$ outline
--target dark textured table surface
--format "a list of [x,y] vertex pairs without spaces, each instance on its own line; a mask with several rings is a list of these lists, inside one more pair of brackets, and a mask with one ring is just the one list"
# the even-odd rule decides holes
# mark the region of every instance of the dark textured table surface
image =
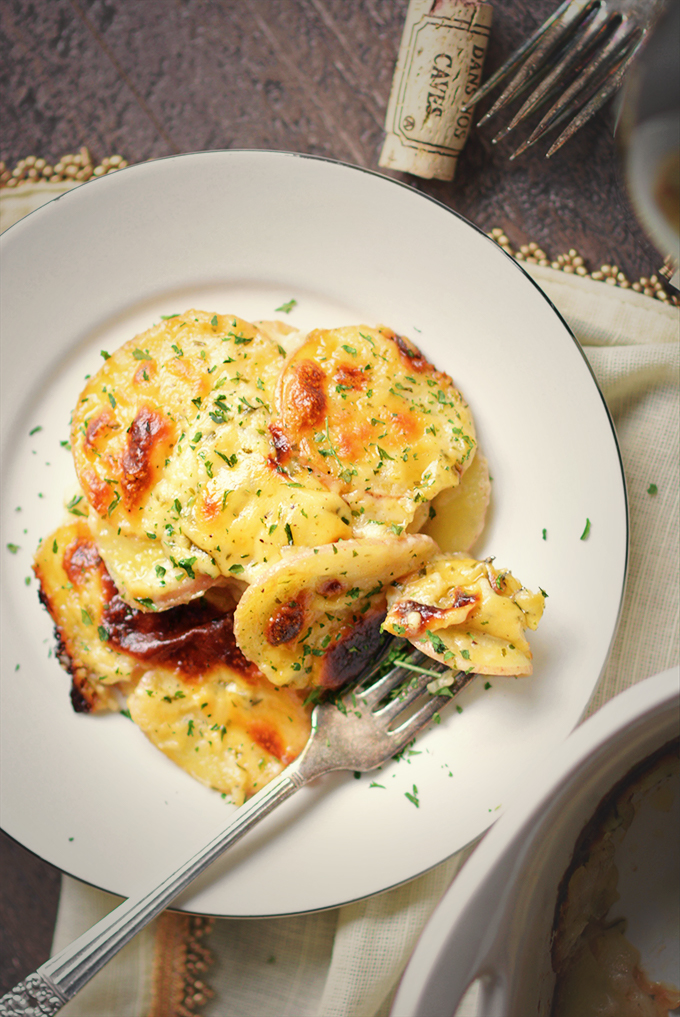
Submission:
[[[387,100],[408,0],[3,0],[1,8],[2,158],[10,168],[29,154],[53,160],[86,145],[97,160],[117,152],[132,163],[187,151],[232,148],[291,150],[322,155],[377,169]],[[551,255],[577,247],[591,268],[616,262],[631,279],[654,272],[662,261],[636,223],[625,190],[618,151],[612,135],[613,111],[608,105],[549,162],[541,145],[511,164],[507,157],[518,143],[511,138],[497,146],[491,145],[495,122],[471,135],[452,184],[405,179],[487,229],[502,227],[515,247],[534,239]],[[0,928],[5,938],[0,971],[1,993],[47,958],[59,891],[59,873],[3,835],[0,841]],[[555,7],[553,0],[505,0],[497,3],[486,65],[489,72]]]

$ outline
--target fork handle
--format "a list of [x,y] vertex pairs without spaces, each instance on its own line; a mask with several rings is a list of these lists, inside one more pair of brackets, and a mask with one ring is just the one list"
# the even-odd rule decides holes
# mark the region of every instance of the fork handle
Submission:
[[58,953],[0,999],[0,1017],[46,1017],[56,1013],[70,999],[124,946],[145,926],[169,905],[176,896],[228,848],[244,835],[249,829],[307,782],[311,778],[301,775],[295,762],[237,810],[233,820],[225,829],[188,861],[153,889],[124,902],[63,950]]

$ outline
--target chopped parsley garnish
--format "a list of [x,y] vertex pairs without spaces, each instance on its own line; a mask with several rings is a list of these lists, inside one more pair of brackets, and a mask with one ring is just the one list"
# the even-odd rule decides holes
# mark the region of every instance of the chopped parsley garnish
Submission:
[[211,326],[213,327],[217,327],[218,323],[217,315],[215,314],[212,318],[210,322]]
[[103,642],[107,642],[109,639],[109,634],[103,625],[98,625],[98,633],[99,639]]
[[542,538],[544,541],[547,540],[547,530],[548,529],[544,528],[542,530]]
[[100,353],[101,356],[105,361],[111,358],[111,355],[105,350],[101,350]]
[[177,563],[180,568],[184,570],[191,579],[195,579],[195,574],[193,568],[193,566],[196,560],[196,556],[179,559]]
[[405,792],[405,797],[410,801],[419,809],[418,789],[414,783],[412,792]]
[[297,304],[297,300],[293,299],[292,298],[275,309],[276,312],[281,312],[289,314]]
[[587,517],[585,526],[583,531],[580,537],[580,540],[586,540],[590,534],[591,526],[591,521]]
[[92,618],[86,608],[81,608],[81,618],[84,624],[89,625],[93,624]]
[[71,514],[82,517],[87,516],[87,511],[82,511],[77,507],[83,499],[83,495],[74,495],[67,505],[67,509]]
[[150,355],[148,350],[143,350],[139,348],[135,348],[132,354],[135,360],[142,361],[147,361],[152,359],[151,355]]
[[41,431],[42,431],[42,427],[43,426],[39,425],[29,431],[29,436],[32,436],[37,433]]
[[433,633],[428,630],[426,633],[433,648],[436,653],[443,655],[447,652],[447,646],[439,636]]
[[143,597],[139,598],[134,599],[143,606],[149,609],[154,611],[156,610],[156,606],[152,599],[148,597]]
[[244,566],[238,563],[230,566],[229,571],[233,574],[241,574],[244,570]]
[[19,545],[12,543],[7,543],[6,547],[12,554],[16,554],[19,550],[20,549]]
[[[115,491],[113,498],[111,502],[108,507],[107,513],[108,517],[110,517],[118,504],[121,498],[119,491]],[[74,514],[81,515],[85,515],[86,513],[75,512],[72,508],[71,510]]]
[[650,495],[656,495],[658,492],[658,488],[656,484],[655,483],[651,483],[646,492]]
[[170,320],[172,319],[180,316],[178,312],[174,314],[166,315],[161,315],[161,320]]
[[284,528],[289,545],[293,545],[294,541],[292,531],[289,523],[286,523]]

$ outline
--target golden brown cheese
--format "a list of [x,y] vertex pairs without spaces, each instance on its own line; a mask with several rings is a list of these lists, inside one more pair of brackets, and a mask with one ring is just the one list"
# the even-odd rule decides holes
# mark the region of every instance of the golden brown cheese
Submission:
[[234,621],[236,638],[245,655],[276,685],[337,687],[358,676],[378,649],[386,602],[385,591],[395,578],[420,567],[437,550],[434,542],[423,534],[388,540],[365,538],[291,552],[259,577],[244,593],[235,611]]
[[291,459],[309,467],[331,487],[341,493],[352,510],[354,536],[375,535],[376,526],[391,527],[397,534],[412,522],[418,506],[430,501],[443,489],[455,486],[473,459],[476,445],[474,426],[469,408],[448,376],[436,370],[410,341],[385,328],[358,326],[313,331],[285,364],[277,397],[280,429]]
[[435,555],[420,572],[402,581],[398,581],[388,593],[389,610],[384,626],[386,630],[409,639],[423,652],[460,670],[497,675],[527,675],[532,673],[532,653],[524,633],[527,628],[536,629],[543,611],[544,597],[526,589],[507,571],[495,570],[490,559],[480,562],[461,554]]
[[100,556],[86,519],[60,528],[38,546],[35,565],[43,601],[55,622],[61,663],[73,676],[72,702],[77,711],[119,710],[121,703],[117,692],[128,697],[129,712],[153,743],[196,778],[241,801],[289,763],[305,745],[310,731],[309,712],[298,692],[276,689],[238,649],[233,635],[233,608],[224,592],[220,597],[212,590],[208,596],[156,613],[133,609],[121,599]]

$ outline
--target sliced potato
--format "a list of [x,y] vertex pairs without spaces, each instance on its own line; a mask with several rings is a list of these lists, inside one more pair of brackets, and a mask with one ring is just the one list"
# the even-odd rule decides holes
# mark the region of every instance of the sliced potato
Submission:
[[338,687],[358,675],[379,645],[379,632],[386,604],[385,590],[395,579],[421,567],[437,548],[431,538],[417,534],[389,540],[363,539],[292,551],[260,576],[243,594],[234,614],[234,632],[241,650],[275,685]]
[[110,685],[119,685],[124,689],[130,688],[141,672],[135,661],[112,648],[102,627],[104,607],[110,598],[113,587],[86,520],[62,526],[40,543],[35,556],[34,570],[40,584],[40,598],[54,621],[59,661],[72,678],[71,697],[74,709],[79,712],[97,712],[119,709],[120,702]]
[[476,447],[474,427],[469,408],[449,377],[435,369],[409,340],[384,327],[355,326],[311,332],[302,346],[286,361],[277,396],[281,430],[300,465],[309,465],[327,485],[341,493],[353,511],[355,536],[375,535],[366,527],[375,524],[403,529],[412,522],[416,508],[446,488],[455,486],[472,461]]
[[523,588],[510,572],[494,569],[491,559],[480,562],[461,554],[436,555],[415,575],[395,584],[388,593],[389,610],[384,626],[389,631],[408,638],[423,652],[460,670],[499,675],[527,675],[532,673],[532,655],[524,630],[536,628],[543,612],[544,597]]
[[153,669],[146,673],[127,701],[131,716],[155,746],[197,780],[226,794],[237,805],[271,780],[303,750],[310,733],[310,709],[303,706],[303,697],[293,690],[276,688],[260,675],[248,675],[225,666],[217,666],[207,676],[188,683],[166,669]]
[[421,530],[431,536],[443,552],[461,552],[468,551],[480,537],[484,527],[491,489],[487,459],[478,450],[473,461],[462,477],[459,486],[442,491],[432,502],[430,517]]

